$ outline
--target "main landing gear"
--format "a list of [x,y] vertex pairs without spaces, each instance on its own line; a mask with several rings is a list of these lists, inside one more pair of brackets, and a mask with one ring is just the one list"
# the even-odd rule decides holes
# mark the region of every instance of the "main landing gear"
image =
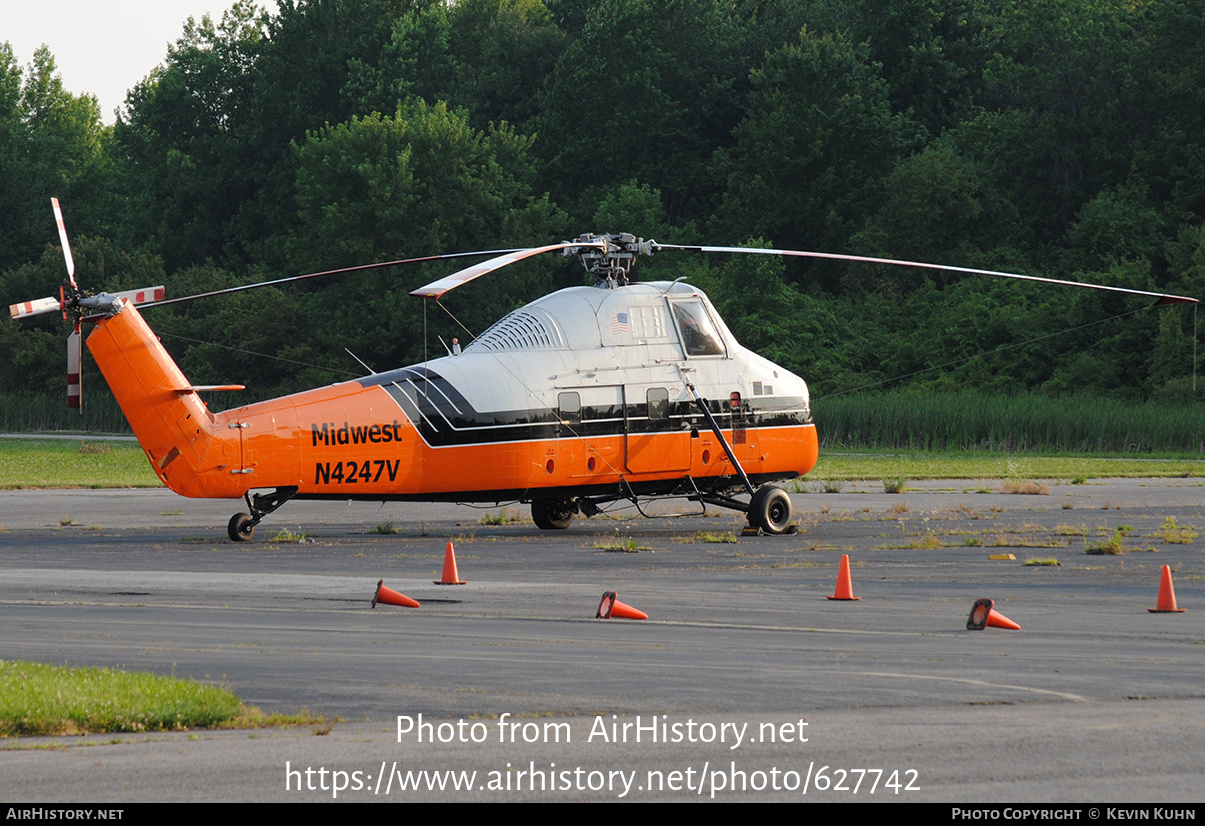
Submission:
[[756,489],[748,507],[747,520],[751,527],[761,528],[767,534],[781,534],[789,530],[792,513],[792,502],[786,491],[776,485],[764,485]]
[[[725,493],[700,490],[692,477],[682,480],[693,489],[693,493],[684,493],[687,499],[745,512],[750,526],[768,534],[778,535],[791,531],[792,503],[786,491],[777,485],[767,484],[755,489],[707,405],[692,383],[686,383],[699,411],[724,450],[744,489],[751,496],[747,504]],[[562,530],[570,527],[575,513],[583,513],[588,517],[598,513],[600,504],[627,498],[640,508],[636,493],[625,479],[621,479],[622,494],[590,498],[582,497],[575,499],[532,499],[531,507],[533,520],[543,530]]]
[[228,524],[228,535],[232,541],[247,541],[252,539],[256,527],[263,518],[283,505],[297,493],[298,487],[284,487],[267,494],[256,493],[253,497],[249,491],[244,497],[251,513],[237,513],[232,516]]
[[538,499],[531,502],[531,510],[533,521],[540,528],[544,530],[563,530],[569,528],[575,516],[579,511],[578,505],[574,501],[567,499],[554,500],[548,499]]
[[[745,512],[750,526],[759,529],[766,534],[776,535],[791,532],[792,502],[787,492],[777,485],[767,484],[755,489],[748,504],[724,493],[700,491],[690,478],[683,481],[693,489],[693,493],[662,494],[669,498],[685,498],[703,503]],[[542,530],[564,530],[570,527],[575,516],[580,513],[588,517],[601,513],[600,505],[623,499],[631,500],[640,510],[642,501],[631,488],[627,487],[626,492],[593,498],[581,497],[574,499],[536,499],[531,501],[531,512],[534,523]],[[641,508],[641,515],[650,516]]]

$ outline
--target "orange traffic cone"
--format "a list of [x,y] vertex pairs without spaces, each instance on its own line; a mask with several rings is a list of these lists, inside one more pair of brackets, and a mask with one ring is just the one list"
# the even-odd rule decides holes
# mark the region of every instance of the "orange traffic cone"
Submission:
[[374,609],[378,602],[389,605],[415,608],[420,607],[420,603],[406,596],[383,585],[383,579],[378,582],[377,590],[372,600],[372,606]]
[[596,618],[608,619],[613,618],[619,618],[641,620],[647,619],[648,615],[621,602],[617,598],[616,592],[610,591],[604,593],[597,612]]
[[446,547],[445,559],[443,569],[441,581],[434,581],[434,584],[441,585],[462,585],[467,583],[459,579],[458,571],[454,553],[453,543],[449,541]]
[[972,607],[967,623],[967,630],[982,630],[986,627],[993,627],[1011,630],[1022,630],[1018,624],[993,609],[994,601],[986,598],[977,600]]
[[844,554],[841,560],[838,579],[834,595],[827,597],[830,600],[836,600],[851,601],[861,599],[853,595],[849,558],[848,554]]
[[1187,611],[1177,607],[1171,575],[1170,566],[1165,564],[1162,569],[1161,582],[1157,605],[1156,609],[1147,609],[1153,613],[1181,613]]

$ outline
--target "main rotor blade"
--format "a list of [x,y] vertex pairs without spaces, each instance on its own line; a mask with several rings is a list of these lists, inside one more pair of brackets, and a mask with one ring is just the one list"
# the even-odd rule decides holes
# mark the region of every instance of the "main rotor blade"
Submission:
[[245,291],[297,281],[326,276],[352,273],[408,264],[486,255],[494,255],[518,251],[517,249],[503,250],[476,251],[425,256],[349,267],[300,275],[217,290],[199,294],[154,302],[143,305],[143,309]]
[[524,259],[550,251],[591,247],[605,250],[605,242],[588,242],[578,241],[560,243],[541,247],[507,251],[502,255],[461,270],[410,292],[410,296],[430,298],[438,300],[447,292],[488,273]]
[[755,248],[658,244],[656,250],[673,249],[687,251],[766,254],[894,265],[959,273],[985,275],[1058,285],[1093,289],[1158,298],[1157,304],[1190,303],[1199,303],[1199,299],[1189,297],[1111,286],[1047,278],[1014,273],[903,260],[807,251]]
[[57,197],[51,198],[53,212],[55,217],[57,227],[60,238],[69,280],[73,288],[78,289],[74,277],[75,269],[61,208]]

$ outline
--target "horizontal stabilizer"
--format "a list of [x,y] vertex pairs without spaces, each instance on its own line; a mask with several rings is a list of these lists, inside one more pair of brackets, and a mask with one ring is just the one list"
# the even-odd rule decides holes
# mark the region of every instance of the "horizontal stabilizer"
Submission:
[[173,392],[184,394],[182,393],[213,391],[237,391],[246,389],[244,385],[191,385],[186,387],[177,389]]

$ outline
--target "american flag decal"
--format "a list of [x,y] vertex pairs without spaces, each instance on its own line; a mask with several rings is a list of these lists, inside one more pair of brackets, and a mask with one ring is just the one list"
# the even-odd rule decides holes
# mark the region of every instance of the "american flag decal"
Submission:
[[614,336],[621,332],[626,333],[630,332],[629,317],[626,312],[620,312],[615,315],[610,324],[609,329],[610,336]]

